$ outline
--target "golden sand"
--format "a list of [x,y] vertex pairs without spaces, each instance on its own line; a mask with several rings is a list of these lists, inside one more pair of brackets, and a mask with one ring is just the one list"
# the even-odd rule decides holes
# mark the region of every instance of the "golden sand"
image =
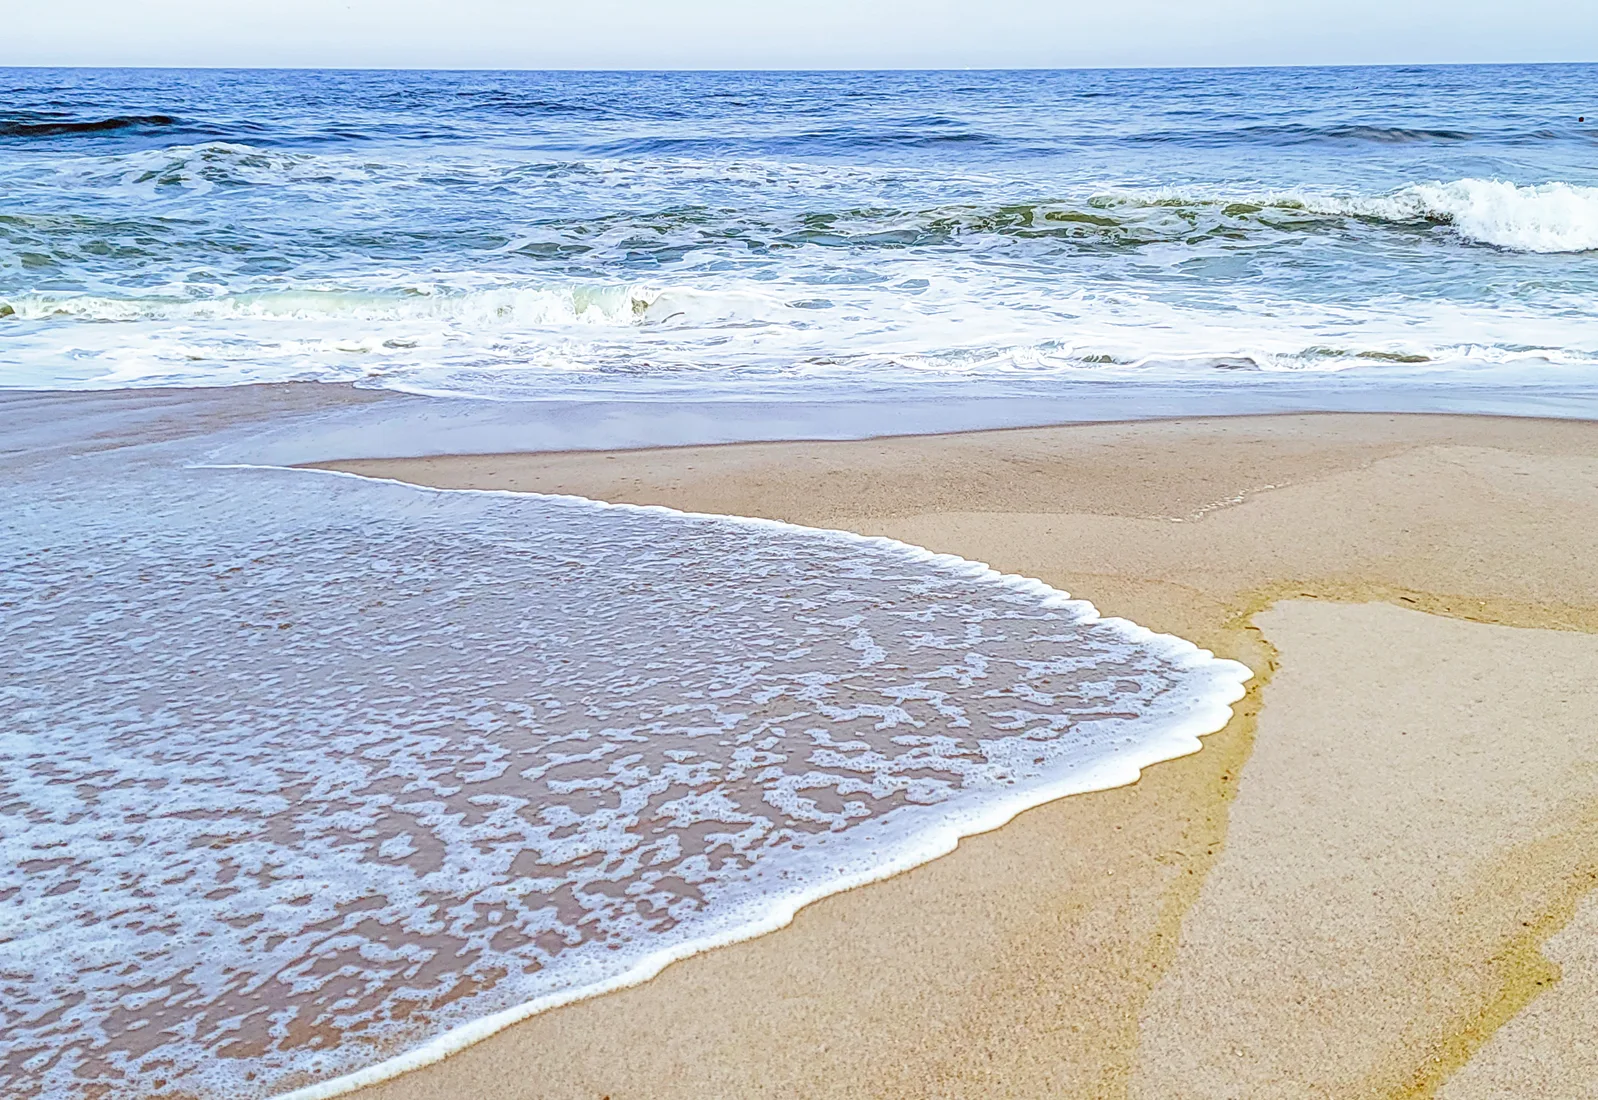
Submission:
[[1101,607],[1246,662],[1260,674],[1234,722],[1197,755],[1151,768],[1136,785],[1047,804],[911,873],[811,905],[786,930],[680,962],[647,984],[537,1016],[439,1064],[368,1090],[374,1098],[869,1096],[1260,1097],[1581,1097],[1594,1081],[1589,1021],[1598,1017],[1598,960],[1578,931],[1593,926],[1598,867],[1598,423],[1435,416],[1321,415],[1145,422],[837,443],[783,443],[586,454],[472,456],[332,463],[337,468],[434,485],[559,492],[883,534],[1045,580]]

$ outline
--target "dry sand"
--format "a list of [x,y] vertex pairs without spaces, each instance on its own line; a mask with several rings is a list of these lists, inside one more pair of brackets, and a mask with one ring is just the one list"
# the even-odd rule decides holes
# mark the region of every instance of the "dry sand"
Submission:
[[762,444],[602,454],[488,456],[336,463],[339,468],[436,485],[512,488],[759,516],[891,536],[1043,579],[1153,628],[1182,634],[1262,673],[1237,719],[1198,755],[1151,768],[1136,785],[1045,805],[911,873],[811,905],[784,931],[684,961],[645,985],[534,1017],[442,1063],[364,1092],[379,1098],[864,1096],[1269,1097],[1568,1097],[1592,1095],[1598,972],[1598,424],[1482,418],[1333,415],[1187,420],[837,443]]

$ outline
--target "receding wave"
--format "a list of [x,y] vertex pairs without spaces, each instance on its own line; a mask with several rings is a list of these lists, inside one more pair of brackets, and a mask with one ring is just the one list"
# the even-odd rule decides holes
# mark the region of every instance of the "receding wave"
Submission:
[[0,998],[8,1027],[0,1047],[0,1092],[7,1096],[266,1097],[360,1071],[384,1077],[401,1051],[425,1062],[541,1008],[645,979],[672,959],[779,927],[804,902],[919,864],[1049,798],[1133,781],[1140,767],[1198,749],[1198,736],[1222,727],[1250,672],[1181,641],[1110,619],[1044,585],[886,540],[562,498],[436,491],[298,471],[175,468],[199,449],[187,443],[151,463],[92,455],[18,490],[0,528],[0,619],[15,684],[0,692],[0,926]]

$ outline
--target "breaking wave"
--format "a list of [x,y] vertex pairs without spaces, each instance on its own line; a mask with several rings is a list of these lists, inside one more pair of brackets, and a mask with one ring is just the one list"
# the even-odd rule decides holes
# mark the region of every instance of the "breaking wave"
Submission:
[[[215,217],[212,199],[242,190],[299,188],[330,198],[443,186],[549,198],[589,187],[608,194],[658,187],[665,181],[692,192],[696,201],[452,228],[438,245],[541,263],[587,262],[676,263],[697,250],[715,249],[746,258],[800,249],[895,250],[991,244],[1115,252],[1281,239],[1283,234],[1339,235],[1356,226],[1449,230],[1443,238],[1526,253],[1582,252],[1598,248],[1598,188],[1557,181],[1527,185],[1493,179],[1416,182],[1382,193],[1301,188],[1277,191],[1100,189],[1071,195],[1040,195],[1001,202],[840,204],[778,211],[742,201],[711,202],[718,185],[860,193],[885,184],[879,174],[853,166],[730,161],[714,166],[679,157],[549,162],[459,163],[431,158],[390,159],[269,149],[230,142],[210,142],[83,159],[59,170],[58,186],[114,190],[163,201],[162,207],[112,227],[78,212],[76,220],[0,208],[0,241],[58,264],[92,264],[83,245],[101,246],[111,231],[141,259],[163,255],[205,256],[212,265],[283,254],[292,227],[266,223],[239,225],[233,218],[205,233],[182,233],[178,216]],[[315,241],[315,256],[359,254],[374,247],[372,221],[337,226]],[[404,246],[406,230],[396,224],[384,247]],[[80,124],[93,127],[149,122],[142,117]],[[1421,140],[1393,130],[1390,141]]]
[[[1523,186],[1508,181],[1467,178],[1454,181],[1409,184],[1379,196],[1295,191],[1261,194],[1108,193],[1094,198],[1087,206],[1104,210],[1104,226],[1129,224],[1148,211],[1168,210],[1173,216],[1209,214],[1237,220],[1259,220],[1279,216],[1296,217],[1295,230],[1314,230],[1316,219],[1358,219],[1382,224],[1446,226],[1464,240],[1516,252],[1539,253],[1581,252],[1598,249],[1598,188],[1559,182]],[[1043,219],[1088,219],[1085,212],[1046,209]]]
[[1453,182],[1415,184],[1378,198],[1335,200],[1307,200],[1307,208],[1400,222],[1426,221],[1449,226],[1466,240],[1517,252],[1540,253],[1584,252],[1598,249],[1598,189],[1559,182],[1523,186],[1500,180],[1464,179]]
[[1186,129],[1153,131],[1115,139],[1130,145],[1164,144],[1209,147],[1225,147],[1239,144],[1292,145],[1374,143],[1381,144],[1454,143],[1470,141],[1478,135],[1456,129],[1424,128],[1346,124],[1319,126],[1290,124],[1286,125],[1259,125],[1226,130],[1200,130]]

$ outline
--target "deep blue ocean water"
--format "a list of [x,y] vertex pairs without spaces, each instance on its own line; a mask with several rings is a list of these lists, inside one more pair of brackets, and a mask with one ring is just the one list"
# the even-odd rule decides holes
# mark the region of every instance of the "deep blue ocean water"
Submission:
[[0,386],[101,387],[318,379],[497,397],[698,395],[836,398],[967,382],[971,391],[1046,393],[1077,383],[1218,387],[1290,382],[1311,406],[1321,389],[1496,386],[1499,392],[1586,394],[1598,379],[1598,252],[1598,66],[884,73],[618,73],[0,70]]

